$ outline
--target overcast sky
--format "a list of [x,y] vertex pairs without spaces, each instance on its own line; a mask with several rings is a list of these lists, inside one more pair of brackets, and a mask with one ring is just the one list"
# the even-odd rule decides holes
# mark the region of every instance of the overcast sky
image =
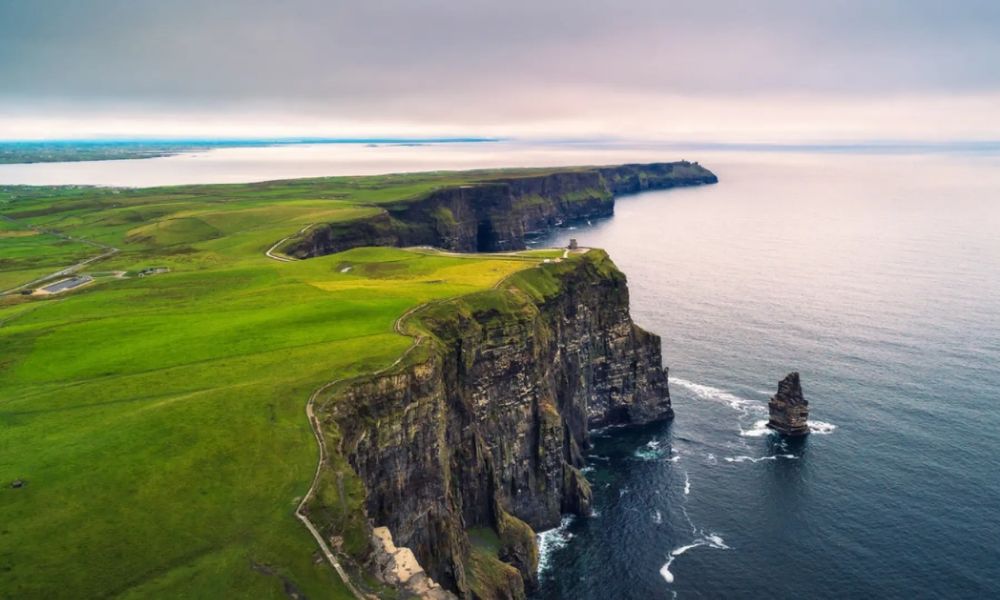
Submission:
[[114,135],[466,135],[651,138],[668,140],[772,141],[1000,139],[1000,0],[533,0],[283,0],[0,0],[0,138]]

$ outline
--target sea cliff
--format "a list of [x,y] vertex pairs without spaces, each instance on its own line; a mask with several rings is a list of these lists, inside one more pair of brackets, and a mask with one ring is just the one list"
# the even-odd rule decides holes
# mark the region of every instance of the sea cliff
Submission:
[[279,250],[296,259],[324,255],[362,246],[432,246],[460,252],[487,252],[525,249],[526,236],[574,220],[612,216],[615,196],[649,190],[714,183],[718,180],[713,173],[696,163],[678,162],[563,169],[494,175],[467,184],[443,187],[425,194],[380,205],[383,210],[376,215],[347,222],[318,224],[288,239]]
[[[310,514],[327,536],[343,536],[346,529],[360,531],[345,544],[361,563],[370,550],[365,541],[372,527],[387,526],[397,546],[409,548],[432,579],[463,598],[521,598],[536,581],[538,555],[534,531],[554,527],[563,513],[586,514],[590,511],[590,487],[581,472],[582,452],[590,446],[588,429],[599,426],[648,422],[672,417],[659,338],[635,325],[630,318],[627,280],[603,251],[591,250],[518,273],[493,290],[425,306],[404,322],[405,331],[415,337],[415,346],[395,368],[343,382],[316,406],[330,460],[325,467],[326,488],[309,507]],[[363,518],[350,517],[354,501]]]

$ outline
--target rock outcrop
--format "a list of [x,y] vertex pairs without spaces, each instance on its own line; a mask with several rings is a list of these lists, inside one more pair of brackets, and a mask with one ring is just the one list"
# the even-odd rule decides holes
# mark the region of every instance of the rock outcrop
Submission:
[[380,204],[381,212],[371,217],[339,223],[318,224],[287,240],[280,250],[287,255],[302,258],[330,254],[361,246],[411,246],[428,245],[459,252],[487,252],[525,249],[525,237],[569,221],[609,216],[613,214],[615,196],[648,190],[716,183],[718,177],[697,163],[683,162],[589,168],[568,168],[540,173],[500,176],[467,184],[444,187],[418,197]]
[[801,387],[799,373],[792,372],[779,382],[777,394],[771,398],[768,404],[769,410],[769,416],[768,427],[784,435],[793,436],[803,436],[809,434],[808,417],[808,403],[805,399]]
[[[372,524],[387,527],[398,545],[409,549],[434,581],[465,598],[520,598],[535,584],[538,558],[534,530],[557,526],[563,513],[587,514],[590,510],[591,488],[581,472],[583,451],[590,446],[588,428],[612,424],[644,423],[672,417],[659,338],[631,322],[626,278],[602,251],[593,250],[514,275],[502,288],[426,306],[406,324],[422,340],[396,369],[347,382],[317,407],[331,453],[344,457],[364,485],[364,511]],[[484,544],[471,541],[469,531],[494,541]],[[310,509],[320,520],[325,508]]]
[[372,560],[375,566],[375,575],[385,583],[402,589],[409,594],[423,600],[457,600],[456,596],[441,587],[427,576],[410,549],[397,547],[388,529],[384,527],[375,527],[372,532]]

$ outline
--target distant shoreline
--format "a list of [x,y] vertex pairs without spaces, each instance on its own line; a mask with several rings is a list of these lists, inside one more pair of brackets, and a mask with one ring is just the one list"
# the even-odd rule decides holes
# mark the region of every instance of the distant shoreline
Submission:
[[228,148],[255,148],[272,146],[326,144],[387,145],[405,146],[449,143],[481,143],[502,141],[498,138],[470,137],[449,138],[282,138],[199,140],[61,140],[39,141],[0,141],[0,164],[28,164],[66,162],[85,162],[146,159],[173,156],[189,152]]

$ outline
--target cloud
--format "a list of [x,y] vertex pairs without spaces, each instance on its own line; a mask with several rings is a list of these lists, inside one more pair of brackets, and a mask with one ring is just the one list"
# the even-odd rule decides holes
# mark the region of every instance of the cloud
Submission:
[[[0,0],[0,110],[37,120],[110,113],[136,115],[132,121],[215,118],[222,121],[245,115],[286,124],[308,116],[313,122],[368,127],[389,125],[446,129],[616,133],[613,127],[636,126],[622,111],[643,115],[652,131],[675,131],[680,110],[733,124],[734,129],[815,127],[814,134],[824,134],[823,113],[844,119],[849,129],[891,104],[933,135],[948,125],[955,136],[968,129],[946,104],[979,106],[1000,91],[1000,2],[972,0],[953,2],[907,0],[803,2],[799,0],[722,1],[603,0],[534,2],[337,0],[261,1]],[[1000,135],[1000,116],[978,108],[979,134]],[[740,106],[750,116],[768,116],[767,123],[740,121]],[[804,114],[790,123],[780,115]]]

